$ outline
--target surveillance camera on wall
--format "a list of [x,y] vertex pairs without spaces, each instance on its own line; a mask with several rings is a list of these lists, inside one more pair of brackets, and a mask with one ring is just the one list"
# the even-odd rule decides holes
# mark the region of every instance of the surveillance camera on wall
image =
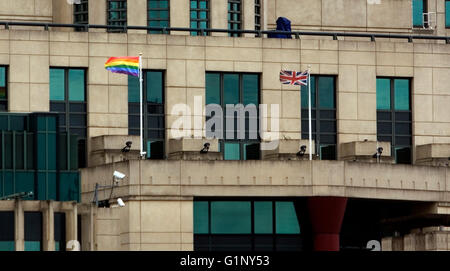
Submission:
[[118,197],[117,202],[120,207],[124,207],[125,205],[125,204],[121,198],[119,198]]
[[120,172],[116,171],[114,171],[113,176],[117,179],[122,180],[126,175]]

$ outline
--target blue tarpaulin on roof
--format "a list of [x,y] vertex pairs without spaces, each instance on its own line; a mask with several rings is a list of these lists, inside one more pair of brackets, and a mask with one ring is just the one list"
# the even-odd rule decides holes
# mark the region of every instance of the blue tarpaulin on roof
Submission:
[[[279,17],[276,22],[277,23],[277,27],[276,30],[283,31],[291,31],[291,21],[284,17]],[[287,34],[268,34],[268,37],[271,38],[285,38],[289,39],[292,38],[291,35]]]

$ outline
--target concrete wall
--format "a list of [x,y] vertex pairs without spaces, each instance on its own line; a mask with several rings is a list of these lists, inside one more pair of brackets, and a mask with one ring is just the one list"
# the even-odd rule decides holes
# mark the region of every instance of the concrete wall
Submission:
[[52,4],[53,0],[2,0],[0,3],[0,21],[28,21],[41,22],[52,22]]

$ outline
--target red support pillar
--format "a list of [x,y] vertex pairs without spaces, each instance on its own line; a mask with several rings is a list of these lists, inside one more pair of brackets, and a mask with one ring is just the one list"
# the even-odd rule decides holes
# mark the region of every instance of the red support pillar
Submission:
[[314,251],[339,251],[340,246],[339,241],[339,236],[343,220],[347,202],[347,198],[341,197],[312,197],[308,199],[308,208],[314,236]]

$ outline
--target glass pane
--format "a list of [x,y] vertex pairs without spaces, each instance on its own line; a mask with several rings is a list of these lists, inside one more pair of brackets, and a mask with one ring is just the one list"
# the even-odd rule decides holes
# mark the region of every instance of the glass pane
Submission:
[[76,70],[73,69],[69,70],[69,100],[72,101],[85,101],[85,74],[84,70]]
[[240,160],[240,147],[239,143],[225,143],[224,146],[224,159],[227,160]]
[[162,72],[148,72],[146,73],[147,87],[147,101],[150,102],[158,103],[162,104],[163,102],[163,77]]
[[395,97],[394,98],[395,104],[394,106],[395,110],[410,110],[409,93],[409,80],[407,79],[395,79],[394,82]]
[[[302,84],[301,89],[301,107],[305,109],[306,109],[309,107],[308,102],[308,86],[303,86]],[[316,107],[315,98],[316,94],[316,78],[315,76],[311,76],[310,80],[311,82],[311,105],[314,109]]]
[[238,104],[240,100],[239,97],[239,75],[237,74],[224,74],[224,94],[223,92],[224,100],[224,104]]
[[197,1],[190,1],[191,3],[191,7],[192,9],[196,9],[197,7]]
[[256,143],[252,144],[244,144],[243,152],[244,160],[259,160],[260,158],[260,145],[259,143]]
[[450,27],[450,1],[446,1],[445,4],[445,23],[446,27]]
[[254,233],[257,234],[272,234],[273,232],[273,219],[272,206],[272,202],[268,201],[258,201],[254,202]]
[[390,88],[390,79],[379,78],[378,77],[376,81],[377,101],[377,109],[380,110],[389,110],[391,109]]
[[207,7],[207,1],[200,1],[200,8],[202,9],[206,9]]
[[57,100],[61,101],[65,100],[65,84],[64,73],[64,69],[50,69],[50,100]]
[[[323,160],[335,160],[336,158],[336,147],[333,145],[324,145],[326,146],[321,145],[320,148],[320,159]],[[322,140],[322,142],[328,142],[333,140]],[[323,136],[321,136],[321,140]]]
[[[164,141],[147,141],[147,158],[154,159],[163,159],[164,157]],[[156,138],[161,136],[154,136]]]
[[251,104],[259,105],[258,97],[259,91],[259,84],[258,75],[254,74],[250,75],[251,74],[244,74],[243,77],[243,103],[244,105]]
[[0,251],[15,251],[15,242],[13,241],[0,241]]
[[276,234],[300,234],[300,229],[298,221],[293,202],[275,202],[276,210]]
[[198,11],[191,11],[190,14],[190,18],[195,19],[197,19],[198,16],[196,15],[198,15],[197,12]]
[[208,215],[208,202],[206,201],[194,201],[194,234],[205,234],[209,233],[209,229],[208,225],[209,221]]
[[224,202],[218,201],[214,202],[211,202],[211,234],[251,234],[251,206],[250,202],[246,201],[222,201]]
[[412,2],[412,6],[413,26],[422,26],[423,24],[423,20],[424,4],[424,0],[413,0]]
[[411,162],[411,149],[408,147],[404,148],[395,148],[395,155],[396,163],[401,164],[410,164]]
[[6,68],[4,67],[0,67],[0,87],[5,87],[6,85]]
[[221,104],[220,91],[220,74],[216,73],[206,73],[205,77],[206,83],[206,104]]
[[332,77],[319,77],[318,81],[319,101],[319,108],[324,108],[328,109],[335,108],[334,87],[334,78]]
[[25,241],[25,251],[40,251],[40,244],[42,244],[38,241]]
[[140,102],[140,93],[139,78],[134,76],[128,76],[128,102]]
[[207,26],[207,22],[205,21],[201,21],[199,24],[199,28],[204,29],[209,28]]

